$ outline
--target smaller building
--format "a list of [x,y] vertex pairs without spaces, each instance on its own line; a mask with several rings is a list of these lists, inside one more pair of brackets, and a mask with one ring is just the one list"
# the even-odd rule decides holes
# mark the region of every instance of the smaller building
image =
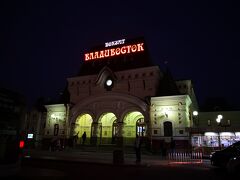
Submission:
[[46,116],[47,112],[43,105],[39,105],[41,106],[34,106],[33,109],[26,113],[23,130],[25,134],[26,144],[26,145],[30,147],[39,148],[41,147],[45,129],[46,123]]
[[180,95],[176,96],[153,97],[151,97],[151,107],[150,111],[152,134],[152,139],[153,149],[157,149],[161,148],[161,144],[165,142],[170,143],[172,136],[177,143],[177,148],[181,148],[188,147],[189,137],[190,139],[189,133],[186,129],[192,126],[191,115],[190,117],[191,112],[191,108],[192,101],[188,95]]
[[196,122],[194,127],[192,130],[192,142],[193,146],[197,147],[198,146],[210,147],[216,149],[216,148],[220,148],[228,146],[234,143],[235,142],[240,140],[240,111],[216,111],[212,112],[200,112],[199,115],[194,118]]
[[51,138],[55,136],[59,137],[60,138],[68,138],[70,133],[69,131],[68,122],[69,105],[59,104],[55,104],[53,105],[45,105],[47,112],[46,123],[45,130],[44,134],[45,138]]

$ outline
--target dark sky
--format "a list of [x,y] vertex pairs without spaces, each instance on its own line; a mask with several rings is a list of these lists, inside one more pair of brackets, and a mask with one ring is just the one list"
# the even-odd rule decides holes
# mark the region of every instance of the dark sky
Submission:
[[0,2],[1,25],[0,30],[0,86],[17,91],[25,95],[30,103],[40,96],[47,97],[54,97],[62,91],[66,84],[66,78],[74,76],[78,71],[83,60],[83,52],[95,45],[114,40],[144,36],[154,62],[164,68],[164,61],[168,61],[168,65],[175,79],[193,79],[196,94],[201,104],[208,97],[225,97],[230,104],[240,105],[239,97],[240,87],[239,83],[240,65],[240,54],[239,6],[230,1],[182,1],[178,0],[174,1],[167,0],[163,1],[150,0],[144,1],[112,1],[45,1],[14,1],[8,0]]

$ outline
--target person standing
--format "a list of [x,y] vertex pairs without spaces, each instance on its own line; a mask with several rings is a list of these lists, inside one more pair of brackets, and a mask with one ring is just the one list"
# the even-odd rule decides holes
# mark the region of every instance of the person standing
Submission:
[[175,143],[175,139],[174,141],[172,137],[171,140],[170,144],[171,152],[171,153],[175,153],[175,148],[176,144]]
[[135,148],[136,158],[136,162],[139,162],[137,163],[141,162],[141,138],[137,135],[136,134],[135,144]]
[[73,146],[74,149],[77,144],[79,131],[78,131],[76,135],[74,135],[72,139],[73,141],[72,140]]
[[58,139],[56,141],[56,150],[61,151],[62,150],[61,141],[62,140]]
[[84,133],[82,135],[82,145],[84,145],[86,140],[86,132],[84,130]]

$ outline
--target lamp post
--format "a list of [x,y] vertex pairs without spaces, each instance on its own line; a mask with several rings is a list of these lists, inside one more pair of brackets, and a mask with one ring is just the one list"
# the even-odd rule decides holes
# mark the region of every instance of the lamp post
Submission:
[[[217,116],[216,121],[218,125],[219,126],[221,126],[221,121],[223,118],[223,116],[221,114]],[[221,151],[221,144],[220,135],[219,128],[218,129],[218,140],[219,148]]]
[[199,133],[199,122],[198,115],[198,111],[194,110],[196,111],[193,111],[193,123],[196,128],[197,126],[197,135],[198,133],[197,138],[197,146],[201,145],[200,144]]
[[198,111],[193,111],[193,117],[194,123],[198,128],[198,122],[199,124],[198,119]]

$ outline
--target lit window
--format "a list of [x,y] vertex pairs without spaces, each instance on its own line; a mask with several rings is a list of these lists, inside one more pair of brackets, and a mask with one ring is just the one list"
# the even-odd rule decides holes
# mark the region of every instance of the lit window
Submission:
[[231,120],[227,120],[227,124],[230,125],[231,125]]
[[208,126],[211,126],[211,120],[208,120]]

